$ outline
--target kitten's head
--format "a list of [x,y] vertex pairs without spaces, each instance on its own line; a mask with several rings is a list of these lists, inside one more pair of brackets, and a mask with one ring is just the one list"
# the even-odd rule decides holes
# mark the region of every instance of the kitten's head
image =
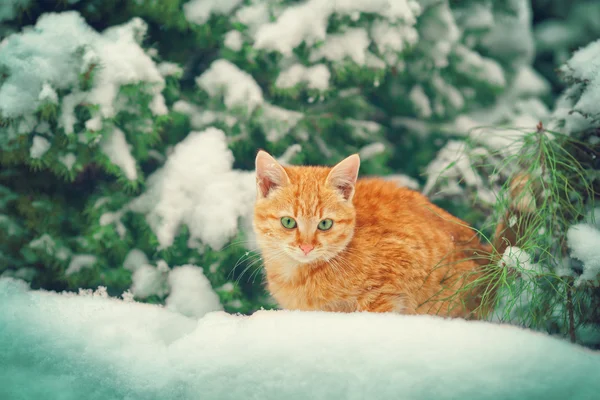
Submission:
[[359,155],[353,155],[345,159],[332,168],[299,166],[283,167],[268,153],[260,151],[256,158],[257,199],[254,216],[254,227],[258,242],[265,256],[275,259],[283,257],[291,258],[299,263],[309,263],[314,261],[331,259],[345,248],[352,238],[355,224],[355,212],[352,201],[360,163]]

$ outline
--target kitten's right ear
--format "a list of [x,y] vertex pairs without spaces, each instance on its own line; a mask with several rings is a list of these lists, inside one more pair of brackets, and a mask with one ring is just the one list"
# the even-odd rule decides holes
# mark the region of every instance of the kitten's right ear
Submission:
[[352,200],[360,166],[360,158],[358,154],[355,154],[348,157],[340,162],[332,168],[327,178],[327,182],[336,189],[337,189],[346,201]]
[[290,183],[289,178],[283,167],[268,153],[260,149],[256,157],[255,163],[256,171],[257,193],[259,198],[265,198],[272,190],[286,185]]

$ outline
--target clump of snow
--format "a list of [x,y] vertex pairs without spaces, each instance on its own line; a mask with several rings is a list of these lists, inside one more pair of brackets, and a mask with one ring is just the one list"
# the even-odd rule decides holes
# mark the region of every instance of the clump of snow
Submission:
[[513,84],[514,88],[518,88],[519,94],[520,95],[542,96],[550,91],[550,84],[540,76],[540,74],[534,70],[530,65],[524,65],[519,68]]
[[220,311],[223,309],[218,296],[214,291],[210,283],[204,274],[202,268],[194,265],[185,265],[174,268],[168,275],[169,295],[165,301],[167,308],[192,318],[201,318],[206,314],[213,311]]
[[505,3],[507,7],[494,7],[495,14],[494,23],[489,31],[485,32],[479,44],[486,49],[485,51],[488,56],[494,58],[508,58],[512,61],[513,65],[525,64],[531,64],[535,53],[535,44],[531,26],[532,16],[532,9],[531,2],[527,0],[512,0]]
[[453,195],[462,194],[463,190],[459,183],[463,183],[469,186],[477,188],[483,193],[487,193],[482,199],[492,204],[495,202],[495,196],[491,193],[486,192],[484,186],[482,179],[474,170],[464,142],[455,140],[451,140],[440,150],[433,161],[426,167],[427,180],[423,189],[423,193],[429,196],[437,183],[438,179],[443,179],[445,183],[443,190],[443,195]]
[[[449,62],[448,58],[454,47],[461,37],[461,32],[457,25],[452,12],[449,6],[448,2],[442,2],[433,7],[428,9],[419,22],[420,46],[427,46],[427,52],[428,56],[437,68],[443,68],[448,66]],[[420,68],[419,63],[415,63],[410,67],[415,68]]]
[[409,176],[402,174],[395,174],[389,175],[384,177],[384,179],[392,181],[396,183],[399,187],[404,187],[418,191],[420,187],[419,182],[415,179]]
[[104,226],[114,224],[117,232],[122,239],[126,236],[127,229],[121,220],[125,211],[126,210],[122,210],[115,212],[106,212],[100,216],[99,221],[100,226]]
[[520,272],[525,279],[531,278],[533,274],[541,273],[541,266],[532,262],[531,256],[524,250],[516,246],[508,246],[505,250],[500,261],[500,265],[505,268],[511,268]]
[[376,45],[379,53],[384,55],[387,63],[391,65],[396,64],[398,57],[398,53],[402,52],[407,46],[411,46],[416,44],[418,40],[418,31],[412,26],[396,26],[389,23],[388,21],[379,20],[374,22],[371,28],[371,37]]
[[483,30],[492,27],[494,23],[494,16],[492,10],[492,3],[486,3],[472,3],[467,5],[469,6],[462,8],[457,8],[454,13],[459,24],[466,29]]
[[224,122],[227,126],[232,127],[238,122],[238,119],[234,116],[225,112],[214,111],[202,108],[183,100],[179,100],[173,104],[173,111],[175,111],[187,115],[190,119],[190,124],[192,128],[198,130],[206,128],[208,126],[213,124],[218,121]]
[[177,64],[170,62],[161,62],[158,66],[158,70],[163,77],[172,76],[179,77],[183,74],[183,69]]
[[256,196],[254,173],[232,170],[233,155],[228,148],[225,135],[220,129],[209,128],[201,132],[192,132],[182,141],[176,145],[162,168],[148,178],[146,192],[132,202],[131,210],[146,214],[146,219],[157,237],[161,248],[169,247],[183,224],[187,225],[192,240],[199,240],[215,249],[219,249],[238,231],[238,218],[250,216]]
[[311,52],[310,60],[313,62],[318,61],[324,58],[331,61],[343,61],[347,57],[359,65],[366,65],[367,57],[370,40],[365,30],[361,28],[352,28],[343,33],[328,35],[323,44]]
[[282,165],[289,165],[292,158],[296,155],[302,151],[302,146],[299,144],[293,144],[285,150],[285,151],[281,156],[277,158],[278,163]]
[[167,278],[169,271],[169,266],[162,260],[155,266],[148,264],[141,265],[136,268],[132,275],[132,285],[130,290],[133,295],[138,298],[143,299],[153,295],[161,297],[168,293]]
[[597,106],[600,101],[600,63],[599,59],[600,51],[600,39],[576,51],[570,59],[559,69],[567,78],[573,82],[571,90],[566,93],[572,102],[571,109],[558,117],[562,117],[566,120],[571,119],[570,114],[575,114],[575,118],[584,118],[589,123],[600,118],[600,112]]
[[212,14],[216,14],[225,15],[231,12],[244,1],[242,0],[191,0],[183,5],[183,9],[186,19],[191,22],[198,24],[205,24],[209,19]]
[[39,250],[43,251],[46,254],[52,256],[61,261],[66,261],[70,256],[70,250],[66,247],[57,245],[56,241],[48,234],[44,234],[39,237],[33,240],[27,245],[30,249]]
[[363,147],[359,150],[359,155],[361,159],[365,161],[370,159],[384,152],[386,148],[384,144],[379,142],[375,142],[370,144]]
[[45,138],[41,136],[35,135],[33,139],[32,145],[30,149],[30,157],[36,159],[40,158],[51,148],[51,143]]
[[583,262],[584,269],[576,283],[581,283],[588,280],[597,280],[600,273],[600,232],[595,226],[583,223],[579,223],[570,227],[567,232],[567,239],[568,245],[571,250],[571,256]]
[[45,102],[58,103],[58,96],[56,92],[52,87],[52,86],[47,83],[43,83],[42,89],[37,99],[41,102]]
[[227,47],[235,51],[240,51],[242,48],[244,40],[243,39],[242,35],[239,31],[235,30],[232,30],[225,35],[224,44]]
[[[334,13],[340,15],[356,15],[361,12],[378,14],[392,22],[401,22],[410,26],[416,24],[416,17],[420,12],[419,4],[412,0],[310,0],[298,5],[287,7],[278,17],[275,22],[262,25],[254,34],[254,48],[277,51],[286,56],[290,56],[295,48],[303,42],[309,45],[326,40],[329,19]],[[351,46],[347,36],[346,40],[334,39],[335,43]],[[358,39],[358,33],[351,36]],[[329,48],[334,49],[334,45],[330,43]],[[346,51],[351,51],[351,47],[346,47]]]
[[[63,98],[61,124],[67,133],[72,133],[75,120],[72,109],[81,102],[98,105],[100,114],[104,118],[111,118],[119,111],[115,101],[122,85],[144,82],[152,85],[150,92],[154,97],[154,111],[163,115],[166,110],[161,92],[164,87],[164,81],[155,64],[139,45],[146,30],[146,25],[140,18],[134,18],[128,23],[110,28],[100,34],[91,29],[77,12],[46,13],[38,19],[34,29],[28,29],[8,37],[3,44],[0,66],[8,72],[8,76],[0,88],[0,110],[5,117],[21,117],[33,114],[42,101],[56,101],[56,90],[71,90],[70,94]],[[84,92],[79,89],[80,75],[86,73],[97,65],[102,65],[96,68],[91,90]]]
[[250,316],[231,315],[221,312],[209,313],[199,320],[175,313],[163,307],[107,297],[105,292],[76,294],[29,291],[25,283],[10,279],[0,279],[0,377],[4,398],[84,399],[195,399],[199,396],[208,399],[310,399],[354,398],[396,400],[401,397],[417,400],[485,399],[551,399],[592,400],[600,390],[600,383],[593,371],[600,370],[600,355],[564,341],[515,327],[481,322],[395,314],[259,311]]
[[91,118],[85,122],[85,126],[87,130],[92,131],[98,131],[102,129],[102,120],[100,116],[96,115],[95,117]]
[[56,243],[51,236],[47,234],[44,234],[39,237],[31,241],[28,246],[33,249],[40,249],[44,251],[49,253],[53,251],[56,245]]
[[431,81],[434,88],[437,90],[439,98],[434,104],[433,108],[436,114],[443,115],[446,113],[444,104],[440,100],[442,99],[447,102],[456,110],[461,110],[464,105],[464,100],[463,96],[459,90],[445,81],[440,75],[437,74],[432,77]]
[[277,141],[287,134],[292,129],[293,129],[304,116],[304,114],[265,103],[261,109],[263,113],[262,117],[259,122],[262,126],[266,134],[266,139],[269,141]]
[[220,59],[213,62],[210,67],[203,74],[196,78],[196,83],[210,95],[215,96],[222,94],[224,97],[224,102],[227,108],[246,106],[247,110],[251,112],[264,101],[262,91],[251,75],[240,69],[229,61]]
[[72,169],[77,159],[75,154],[71,153],[67,153],[67,154],[60,156],[59,155],[59,160],[68,170]]
[[93,255],[85,254],[78,255],[73,255],[67,269],[66,268],[65,274],[68,276],[78,272],[85,268],[90,268],[95,265],[97,261],[97,257]]
[[503,87],[507,84],[502,67],[494,60],[483,57],[478,53],[470,49],[463,45],[458,45],[454,48],[454,52],[457,57],[454,66],[457,71],[471,78],[486,82],[493,86]]
[[143,265],[149,263],[148,259],[146,255],[142,250],[138,249],[133,249],[128,252],[123,263],[124,268],[133,272]]
[[410,90],[409,98],[415,107],[419,116],[423,118],[427,118],[431,117],[432,113],[431,105],[428,97],[421,85],[416,85]]
[[254,34],[260,26],[269,22],[270,22],[270,16],[269,7],[272,5],[267,2],[258,1],[247,5],[242,6],[237,10],[233,19],[237,22],[244,24],[247,28],[248,32]]
[[130,152],[129,147],[124,134],[123,131],[115,127],[111,133],[104,137],[100,144],[100,148],[102,151],[109,159],[112,163],[120,167],[126,177],[130,180],[136,180],[137,178],[136,162]]
[[318,64],[308,67],[306,67],[300,64],[294,64],[279,74],[275,83],[275,86],[285,89],[293,87],[301,83],[306,83],[308,88],[320,90],[328,90],[331,74],[327,66],[323,64]]

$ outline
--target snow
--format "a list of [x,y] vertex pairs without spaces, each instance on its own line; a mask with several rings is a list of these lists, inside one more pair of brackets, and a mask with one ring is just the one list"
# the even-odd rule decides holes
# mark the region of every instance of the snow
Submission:
[[[134,18],[125,24],[109,28],[101,34],[91,29],[77,12],[45,13],[37,20],[36,27],[8,37],[3,45],[3,56],[0,60],[0,66],[8,72],[8,76],[0,88],[0,110],[6,118],[32,115],[44,100],[56,100],[56,90],[71,90],[72,92],[63,98],[61,124],[67,133],[72,133],[75,120],[73,110],[76,105],[83,102],[98,105],[100,114],[104,118],[111,118],[118,112],[115,103],[120,88],[124,85],[144,82],[152,85],[150,92],[153,96],[154,111],[159,114],[166,114],[166,108],[160,105],[165,102],[160,92],[164,87],[164,81],[153,61],[139,45],[146,30],[146,25],[140,18]],[[91,90],[87,92],[78,91],[80,74],[84,74],[94,65],[102,65],[95,72]]]
[[41,136],[35,135],[33,139],[32,145],[30,149],[30,157],[36,159],[40,158],[51,148],[51,143],[45,138]]
[[191,22],[198,24],[205,24],[209,19],[212,14],[216,14],[225,15],[231,13],[237,6],[243,2],[243,0],[191,0],[183,5],[183,8],[186,19]]
[[178,64],[170,62],[161,62],[158,66],[158,70],[163,77],[172,76],[179,77],[183,74],[183,70]]
[[[476,189],[480,200],[488,204],[495,204],[496,200],[496,195],[485,187],[482,178],[478,175],[474,169],[465,143],[457,140],[450,140],[446,144],[438,153],[435,159],[430,162],[426,169],[427,180],[423,189],[423,193],[428,196],[439,195],[441,194],[451,196],[463,194],[464,189],[459,185],[464,183],[465,185]],[[439,184],[438,180],[442,180],[445,184],[441,186],[437,192],[433,193],[434,188]]]
[[470,30],[480,30],[487,29],[493,26],[494,22],[494,16],[492,10],[492,4],[487,2],[480,4],[476,3],[468,4],[468,6],[463,8],[464,9],[459,8],[454,11],[457,20],[463,28]]
[[266,2],[259,1],[252,4],[240,7],[235,14],[234,21],[239,22],[245,25],[249,33],[254,34],[260,26],[269,22],[270,18],[269,8],[270,4]]
[[165,302],[166,308],[192,318],[201,318],[206,314],[213,311],[220,311],[223,309],[218,296],[214,291],[210,283],[204,274],[202,268],[194,265],[185,265],[174,268],[169,274],[168,281],[170,292]]
[[359,155],[361,160],[364,161],[368,160],[380,154],[384,153],[386,148],[384,144],[380,142],[376,142],[370,144],[363,147],[359,150]]
[[138,249],[133,249],[128,252],[123,263],[124,268],[133,272],[143,265],[149,263],[148,259],[146,255],[142,250]]
[[[291,159],[302,151],[302,147],[301,145],[296,143],[288,147],[285,151],[281,156],[277,158],[278,163],[285,166],[286,165],[290,165]],[[252,248],[256,248],[254,247],[249,247]]]
[[192,132],[182,141],[176,145],[162,168],[149,177],[147,181],[147,190],[130,205],[132,211],[144,213],[149,224],[157,237],[160,249],[170,247],[183,224],[188,226],[191,240],[198,240],[218,250],[237,233],[239,217],[249,217],[252,211],[256,195],[255,178],[252,172],[233,170],[233,155],[228,148],[225,134],[220,130],[212,127],[200,132]]
[[[301,4],[288,7],[279,15],[276,21],[261,26],[254,34],[254,48],[277,51],[288,57],[292,54],[292,50],[304,42],[309,45],[326,39],[329,18],[334,14],[351,16],[361,12],[378,14],[392,22],[401,21],[408,25],[414,25],[420,10],[419,4],[411,0],[310,0]],[[337,38],[336,43],[341,43],[341,39]],[[350,44],[348,39],[345,43]],[[358,37],[357,33],[353,37]]]
[[168,294],[165,300],[166,309],[179,313],[188,317],[197,319],[212,311],[219,311],[223,309],[218,296],[213,289],[209,281],[204,275],[202,268],[195,265],[183,265],[169,269],[168,265],[161,259],[156,266],[148,264],[145,254],[139,250],[131,251],[128,255],[124,263],[125,268],[133,271],[130,291],[133,296],[139,299],[144,299],[154,295],[159,297],[163,297]]
[[[449,103],[453,108],[457,110],[461,110],[464,106],[464,99],[461,93],[458,89],[453,86],[449,84],[439,75],[435,75],[431,78],[431,82],[433,86],[437,91],[439,96]],[[439,115],[444,115],[445,111],[441,109],[438,109],[434,106],[435,113]],[[443,104],[438,103],[439,107]]]
[[600,387],[596,374],[600,367],[599,354],[548,336],[511,326],[424,316],[405,316],[393,314],[260,311],[251,316],[231,315],[221,312],[209,313],[199,320],[183,316],[163,307],[107,297],[106,290],[84,291],[77,295],[28,290],[24,282],[0,278],[0,365],[0,393],[3,398],[87,399],[192,399],[201,398],[222,400],[247,398],[274,399],[438,399],[542,399],[549,398],[583,400],[595,398]]
[[427,96],[421,85],[415,85],[411,90],[409,94],[409,98],[415,107],[417,111],[419,117],[424,118],[428,118],[432,116],[432,112],[430,102]]
[[150,296],[155,295],[161,297],[168,293],[168,289],[166,280],[168,275],[169,269],[167,264],[163,261],[159,261],[156,266],[145,264],[137,267],[132,275],[132,284],[130,290],[134,296],[140,299],[144,299]]
[[304,116],[304,114],[265,103],[262,108],[263,115],[259,122],[266,134],[266,139],[269,141],[274,142],[279,140],[293,129]]
[[462,45],[457,45],[454,49],[454,53],[457,57],[454,66],[458,72],[473,79],[485,82],[494,86],[503,87],[507,84],[502,67],[494,60],[483,57],[476,52]]
[[420,43],[428,47],[427,52],[436,67],[441,69],[449,65],[448,57],[456,43],[458,42],[461,36],[461,32],[457,25],[452,12],[447,2],[443,2],[437,6],[430,9],[419,22]]
[[385,59],[388,64],[392,65],[396,63],[398,59],[397,53],[402,52],[407,46],[411,46],[416,44],[418,40],[418,32],[413,26],[396,26],[391,24],[387,21],[378,20],[372,24],[370,33],[374,43],[375,43],[380,54],[385,55]]
[[408,188],[413,190],[418,191],[420,187],[419,182],[415,179],[409,176],[402,174],[395,174],[389,175],[384,177],[384,179],[394,182],[399,186]]
[[600,232],[595,226],[583,223],[579,223],[570,227],[567,232],[567,240],[568,246],[571,250],[571,257],[575,258],[583,262],[583,274],[580,275],[576,282],[580,284],[587,280],[597,280],[600,273]]
[[326,65],[322,64],[318,64],[308,67],[306,67],[300,64],[295,64],[280,73],[274,85],[282,89],[294,87],[300,83],[306,82],[308,89],[327,90],[329,86],[329,82],[331,74]]
[[72,169],[77,159],[75,154],[71,153],[66,154],[59,157],[59,161],[69,170],[73,170]]
[[311,62],[319,61],[324,58],[330,61],[344,61],[347,57],[359,65],[365,65],[367,58],[368,49],[370,41],[366,31],[361,28],[352,28],[341,34],[332,34],[328,35],[323,44],[312,51],[310,58]]
[[585,82],[585,88],[576,102],[573,107],[576,112],[596,119],[600,114],[597,106],[600,101],[600,39],[576,51],[566,64],[561,67],[561,71],[571,78],[579,82]]
[[214,111],[199,107],[183,100],[179,100],[173,104],[173,111],[175,111],[187,115],[190,119],[190,124],[193,129],[203,129],[217,121],[221,121],[230,127],[234,126],[237,122],[237,118],[227,113]]
[[511,268],[518,271],[524,279],[528,279],[537,273],[537,274],[541,273],[541,266],[532,262],[531,256],[524,250],[516,246],[508,246],[505,250],[501,258],[500,265],[506,268]]
[[225,36],[224,43],[225,46],[235,51],[240,51],[242,48],[244,40],[243,39],[242,35],[239,31],[235,30],[233,30],[228,32]]
[[540,76],[540,74],[534,70],[530,65],[524,65],[519,68],[514,81],[513,86],[519,90],[519,94],[522,95],[541,96],[547,94],[550,90],[550,84]]
[[108,157],[111,162],[121,168],[125,176],[130,180],[136,180],[137,178],[136,162],[130,152],[129,147],[124,134],[120,129],[115,127],[112,132],[102,139],[100,146],[100,148],[104,154]]
[[97,261],[97,257],[93,255],[85,254],[81,254],[77,255],[73,255],[69,264],[64,274],[68,276],[78,272],[85,268],[91,268]]
[[46,102],[54,103],[54,104],[58,103],[58,96],[56,92],[52,87],[52,86],[47,83],[43,83],[42,89],[38,97],[39,102]]
[[39,237],[31,241],[28,246],[33,249],[39,249],[43,250],[48,253],[53,253],[56,243],[49,234],[44,234]]
[[262,91],[252,76],[227,60],[220,59],[213,62],[211,65],[203,74],[196,78],[197,85],[203,89],[211,96],[216,96],[222,93],[224,97],[224,102],[228,109],[243,106],[250,112],[251,112],[264,101]]
[[121,239],[124,239],[127,232],[127,229],[121,220],[123,216],[124,211],[121,211],[114,212],[106,212],[100,216],[99,221],[100,226],[104,226],[112,224],[115,224],[115,228]]
[[532,16],[531,3],[529,0],[509,0],[510,5],[502,10],[495,10],[495,22],[489,31],[485,33],[480,43],[486,50],[486,53],[489,57],[502,59],[511,58],[514,65],[525,63],[531,64],[535,53],[535,45],[531,27],[533,18]]
[[85,122],[85,126],[87,130],[92,131],[98,131],[102,129],[102,120],[100,116],[96,115],[95,117],[91,118]]

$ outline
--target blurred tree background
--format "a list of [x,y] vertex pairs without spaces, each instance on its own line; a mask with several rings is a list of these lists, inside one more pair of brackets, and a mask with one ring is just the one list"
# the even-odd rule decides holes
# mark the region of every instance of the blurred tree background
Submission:
[[[531,230],[514,260],[508,255],[498,284],[509,292],[500,303],[497,319],[551,332],[591,346],[600,345],[598,265],[590,249],[599,237],[593,214],[598,161],[600,101],[600,5],[597,1],[523,0],[65,0],[51,1],[7,0],[0,7],[0,274],[28,280],[36,289],[69,290],[106,286],[112,296],[128,291],[138,300],[169,304],[170,272],[175,266],[190,265],[200,268],[227,311],[246,313],[273,305],[263,287],[259,253],[255,251],[250,223],[254,190],[252,170],[256,151],[262,147],[289,164],[333,164],[354,151],[362,155],[362,175],[382,175],[424,193],[489,236],[506,207],[507,179],[518,170],[528,170],[542,187],[535,233]],[[524,271],[535,271],[535,278],[525,277]]]

